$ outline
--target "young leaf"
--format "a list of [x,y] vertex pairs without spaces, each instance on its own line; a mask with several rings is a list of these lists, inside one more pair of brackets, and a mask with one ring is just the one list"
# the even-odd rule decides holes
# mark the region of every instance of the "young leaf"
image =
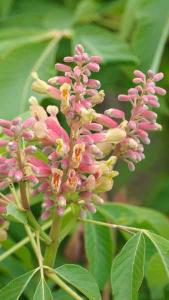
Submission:
[[27,219],[25,214],[23,213],[25,212],[20,211],[12,202],[8,204],[7,207],[7,211],[6,215],[10,220],[24,224],[24,225],[27,224]]
[[[100,226],[93,226],[93,224],[86,224],[85,227],[85,244],[86,252],[89,263],[89,267],[92,274],[93,274],[97,281],[100,288],[102,290],[110,274],[113,254],[112,231],[108,228]],[[99,220],[104,222],[105,218],[99,213],[98,213],[94,215],[90,214],[90,219]],[[102,270],[102,272],[99,271]]]
[[21,295],[25,289],[29,282],[36,272],[38,270],[33,270],[15,279],[10,282],[4,287],[0,290],[0,299],[17,300],[18,300]]
[[[78,28],[76,28],[74,32],[74,37],[73,44],[80,43],[85,47],[86,51],[93,55],[98,55],[102,56],[104,64],[106,62],[137,62],[137,58],[133,55],[127,43],[123,41],[115,34],[107,30],[95,25],[85,25]],[[104,44],[103,41],[103,36],[104,38]]]
[[142,233],[138,233],[132,237],[125,245],[120,253],[115,259],[112,266],[111,281],[113,291],[115,300],[123,300],[121,299],[130,300],[137,300],[138,291],[141,285],[143,279],[144,273],[145,246],[144,237]]
[[53,299],[50,289],[47,284],[45,280],[43,279],[41,279],[36,289],[33,300],[53,300]]
[[101,300],[101,297],[99,289],[95,280],[91,274],[85,269],[80,266],[71,264],[69,265],[64,265],[56,269],[56,271],[61,278],[62,278],[78,290],[88,298],[86,299],[93,300]]
[[164,266],[166,273],[169,279],[169,241],[166,239],[156,234],[147,231],[146,234],[146,236],[150,239],[157,251],[160,256],[162,262]]

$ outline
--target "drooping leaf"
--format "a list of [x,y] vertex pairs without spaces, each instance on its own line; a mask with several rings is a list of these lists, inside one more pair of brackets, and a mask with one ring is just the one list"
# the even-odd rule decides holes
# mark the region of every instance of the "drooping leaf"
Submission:
[[142,233],[138,233],[132,237],[126,244],[123,248],[119,255],[115,258],[112,266],[111,281],[114,297],[115,300],[119,300],[123,299],[128,300],[137,300],[138,291],[141,285],[143,279],[144,273],[144,266],[145,248],[145,244],[144,237]]
[[53,300],[53,299],[50,289],[47,284],[45,280],[43,279],[41,279],[36,289],[33,300]]
[[169,279],[169,241],[161,236],[151,232],[146,232],[146,236],[149,238],[156,249],[159,255],[164,266],[164,268]]
[[116,203],[107,204],[107,203],[97,208],[109,221],[121,224],[140,227],[153,230],[157,232],[159,234],[167,238],[169,238],[169,222],[167,218],[162,214],[161,213],[151,209],[131,205]]
[[24,213],[25,212],[20,211],[14,204],[14,202],[13,204],[12,202],[8,204],[7,207],[7,212],[6,216],[9,217],[7,218],[13,221],[18,222],[23,224],[27,224],[27,219]]
[[92,300],[101,300],[101,296],[96,282],[94,278],[89,271],[81,267],[82,266],[75,265],[69,264],[71,265],[64,265],[56,269],[56,271],[60,277],[64,278],[63,279],[74,287],[87,297],[87,299]]
[[79,27],[74,30],[74,34],[73,45],[77,43],[80,43],[85,47],[86,51],[93,55],[98,55],[102,56],[104,64],[106,62],[137,62],[137,58],[133,55],[127,43],[123,41],[115,34],[107,30],[95,25],[84,25],[80,27]]
[[4,287],[0,290],[0,299],[17,300],[18,300],[21,295],[25,289],[29,282],[36,272],[36,270],[33,270],[15,279],[10,282]]
[[[85,243],[86,253],[89,263],[89,268],[91,272],[94,276],[97,281],[100,288],[103,289],[104,286],[110,274],[113,254],[113,244],[112,231],[108,228],[100,226],[95,226],[92,224],[86,224],[85,227]],[[98,213],[94,215],[90,214],[88,218],[101,221],[103,221],[104,223],[105,219],[100,213]],[[102,270],[101,272],[99,271]]]

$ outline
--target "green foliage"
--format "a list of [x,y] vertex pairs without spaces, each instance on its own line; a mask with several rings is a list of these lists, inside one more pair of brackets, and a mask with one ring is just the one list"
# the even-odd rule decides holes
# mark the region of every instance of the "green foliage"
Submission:
[[119,300],[123,299],[128,300],[137,300],[138,291],[142,282],[144,274],[144,266],[145,248],[145,244],[144,237],[142,233],[138,233],[132,237],[126,244],[120,253],[115,259],[112,266],[111,281],[113,291],[115,300]]
[[46,279],[40,279],[39,283],[36,289],[33,300],[40,300],[38,299],[45,300],[53,300],[53,298],[50,290],[45,280]]
[[[103,288],[109,277],[113,255],[113,237],[110,229],[105,227],[98,226],[93,226],[93,224],[86,224],[85,227],[85,243],[86,253],[89,263],[89,269],[96,279],[100,288],[103,289]],[[89,214],[89,218],[95,220],[105,221],[105,219],[99,212],[95,215]]]
[[21,223],[25,225],[26,223],[27,225],[27,219],[24,213],[25,212],[22,212],[19,210],[18,209],[13,203],[9,203],[7,206],[7,218],[13,221]]
[[167,238],[169,238],[169,222],[167,218],[162,214],[154,210],[148,208],[144,208],[136,206],[123,204],[111,203],[107,203],[97,208],[106,218],[112,222],[114,222],[120,224],[124,224],[132,226],[137,226],[140,228],[152,229],[153,230],[159,234]]
[[56,271],[60,276],[62,278],[70,284],[77,289],[83,294],[90,300],[101,300],[99,289],[93,276],[85,269],[77,265],[73,265],[69,264],[71,265],[64,265],[56,269]]
[[33,270],[15,279],[8,284],[3,288],[0,291],[0,299],[17,300],[18,300],[21,295],[25,289],[29,282],[36,272],[36,270]]

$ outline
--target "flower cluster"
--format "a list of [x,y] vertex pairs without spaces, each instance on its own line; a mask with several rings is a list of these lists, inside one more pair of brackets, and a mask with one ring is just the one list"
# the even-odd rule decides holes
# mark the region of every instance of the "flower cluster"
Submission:
[[[55,106],[48,106],[46,110],[40,105],[35,97],[30,97],[30,111],[31,115],[25,122],[18,118],[11,121],[0,120],[3,137],[0,142],[0,146],[4,149],[4,153],[0,158],[0,188],[2,189],[15,182],[20,185],[21,199],[29,196],[26,189],[31,184],[32,194],[42,193],[44,198],[42,219],[47,219],[54,209],[58,215],[63,215],[66,206],[74,202],[78,204],[82,213],[87,209],[92,212],[96,211],[95,205],[102,203],[101,193],[111,190],[113,185],[113,178],[119,174],[114,169],[117,159],[121,158],[128,163],[129,169],[134,170],[134,163],[144,158],[142,142],[149,143],[148,130],[157,130],[162,127],[156,123],[156,114],[148,108],[158,106],[156,94],[165,94],[164,90],[155,86],[155,82],[163,78],[162,72],[156,75],[150,70],[146,77],[141,71],[135,71],[135,77],[133,81],[139,85],[129,90],[127,95],[119,95],[119,101],[130,101],[132,105],[131,117],[128,122],[123,111],[113,108],[106,110],[103,114],[97,113],[94,108],[96,104],[101,103],[104,99],[104,91],[100,90],[100,81],[91,78],[92,73],[99,71],[101,59],[99,56],[90,56],[86,53],[81,45],[76,45],[75,50],[75,55],[71,57],[64,57],[64,64],[56,63],[56,69],[64,74],[49,79],[47,83],[40,79],[36,73],[33,74],[35,80],[32,86],[34,91],[51,97],[60,101],[59,109]],[[57,116],[60,110],[64,115],[70,130],[69,135],[59,122]],[[24,209],[28,209],[24,198],[22,204]]]
[[140,161],[145,158],[144,153],[144,149],[143,144],[149,144],[150,140],[148,134],[149,130],[150,131],[162,130],[162,126],[156,122],[157,118],[157,114],[151,110],[154,106],[156,108],[160,106],[157,95],[164,95],[167,93],[163,88],[156,86],[156,82],[160,81],[163,77],[163,73],[154,74],[153,70],[149,70],[146,75],[140,71],[136,70],[134,73],[135,77],[133,80],[133,83],[137,84],[135,88],[130,88],[128,91],[128,95],[119,95],[118,100],[130,102],[132,106],[131,112],[131,116],[129,121],[126,125],[126,138],[120,143],[116,149],[119,157],[126,161],[130,170],[132,171],[136,168],[134,164]]

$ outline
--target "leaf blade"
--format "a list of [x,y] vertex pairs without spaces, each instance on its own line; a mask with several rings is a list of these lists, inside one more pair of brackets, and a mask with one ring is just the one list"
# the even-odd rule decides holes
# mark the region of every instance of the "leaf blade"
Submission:
[[123,248],[121,252],[115,259],[112,266],[111,280],[113,292],[114,294],[115,300],[119,300],[123,299],[128,300],[136,300],[137,298],[138,291],[141,285],[143,279],[144,273],[145,246],[144,238],[142,233],[138,233],[132,237],[126,244]]
[[69,264],[71,265],[64,265],[56,269],[57,274],[62,278],[73,286],[86,296],[89,300],[101,300],[101,297],[98,286],[97,285],[95,280],[91,274],[85,269],[77,265],[73,265]]

